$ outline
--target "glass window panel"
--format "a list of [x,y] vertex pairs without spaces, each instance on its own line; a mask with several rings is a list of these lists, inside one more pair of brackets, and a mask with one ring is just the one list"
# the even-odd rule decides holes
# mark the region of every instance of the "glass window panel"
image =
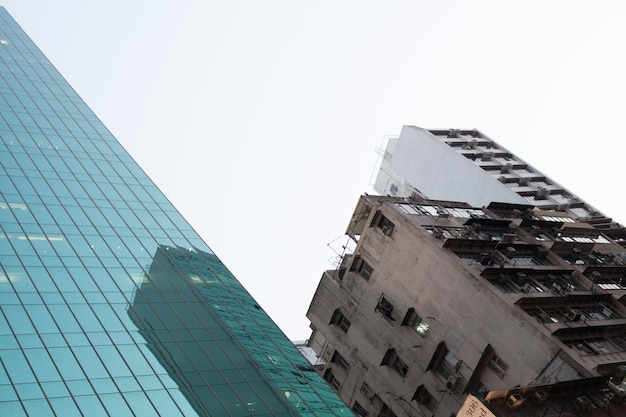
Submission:
[[39,334],[48,333],[54,333],[59,332],[53,320],[45,306],[41,305],[30,305],[28,308],[28,313]]
[[9,349],[3,351],[2,355],[3,363],[8,373],[11,377],[11,382],[15,384],[32,383],[36,382],[35,378],[21,350]]
[[31,400],[23,404],[27,412],[27,415],[32,416],[52,416],[54,415],[48,403],[44,398],[39,400]]
[[23,349],[43,347],[43,343],[39,335],[35,334],[29,334],[25,335],[17,335],[15,339],[19,342],[19,346]]
[[93,396],[79,396],[74,398],[78,405],[84,416],[95,417],[110,417],[111,415],[107,413],[103,406],[97,397]]
[[41,292],[54,292],[58,290],[48,273],[47,270],[42,267],[29,267],[28,271],[32,281],[37,289]]
[[[188,400],[178,391],[170,391],[171,397],[166,390],[155,390],[146,392],[147,395],[158,410],[165,416],[186,416],[184,417],[193,416],[198,416],[198,413],[194,409],[190,407]],[[181,406],[183,412],[178,408],[177,403]],[[172,397],[178,401],[173,401]]]
[[92,304],[92,308],[94,311],[100,322],[108,332],[119,331],[124,331],[125,328],[116,315],[112,308],[107,304]]
[[156,412],[153,407],[151,403],[143,392],[130,392],[125,390],[121,390],[128,403],[133,410],[136,416],[143,415],[155,415]]
[[120,377],[131,376],[130,370],[115,347],[108,345],[104,346],[96,346],[95,348],[98,353],[101,357],[106,358],[106,362],[105,365],[109,372],[111,376],[116,377]]
[[69,305],[74,314],[74,316],[79,322],[81,327],[85,332],[90,333],[102,332],[104,330],[89,306],[85,304],[81,304],[77,305],[76,304],[72,305]]
[[85,376],[78,363],[70,350],[66,348],[49,348],[49,352],[57,368],[65,380],[72,380],[85,379]]
[[12,333],[19,335],[20,334],[36,334],[35,330],[31,323],[29,318],[24,309],[21,305],[7,305],[2,307],[3,310],[12,329]]
[[106,378],[109,376],[100,359],[93,349],[92,347],[73,347],[73,351],[78,361],[81,365],[83,370],[89,379],[102,378]]
[[86,269],[82,267],[67,267],[68,270],[75,283],[79,289],[79,291],[87,292],[90,291],[99,291],[98,287],[95,284],[90,275]]
[[45,393],[46,397],[50,398],[59,397],[69,397],[69,392],[66,387],[64,383],[56,381],[54,382],[41,382],[40,384],[44,393]]
[[105,269],[101,269],[93,268],[91,272],[94,280],[101,291],[106,291],[115,292],[119,291],[119,289],[115,282],[108,273]]
[[[73,398],[50,398],[49,401],[53,409],[54,409],[58,416],[69,417],[82,417],[81,413],[72,399]],[[89,414],[90,416],[93,414]]]
[[29,383],[27,384],[15,384],[15,388],[17,392],[19,398],[23,401],[44,398],[43,393],[38,383]]
[[0,403],[0,415],[4,415],[14,417],[28,417],[25,411],[22,407],[19,401],[4,401]]
[[40,348],[38,349],[24,349],[24,352],[32,368],[37,370],[37,379],[41,382],[47,382],[58,381],[60,377],[58,372],[52,360],[45,349]]
[[117,393],[113,393],[109,394],[104,394],[100,396],[101,399],[105,407],[111,416],[122,417],[134,417],[132,412],[126,403],[121,395]]
[[63,304],[56,304],[52,305],[49,305],[50,312],[62,333],[80,332],[81,329],[68,306]]
[[18,399],[17,395],[12,385],[0,385],[0,415],[4,415],[2,413],[2,403],[8,401],[14,401]]
[[36,256],[34,249],[30,243],[25,237],[22,233],[8,233],[7,235],[16,253],[20,255],[20,257],[29,256]]

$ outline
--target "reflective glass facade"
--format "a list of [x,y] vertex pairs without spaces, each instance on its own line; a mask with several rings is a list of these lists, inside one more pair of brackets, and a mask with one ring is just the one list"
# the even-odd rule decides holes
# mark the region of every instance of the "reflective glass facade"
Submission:
[[0,7],[0,416],[91,416],[337,416],[351,413],[95,116],[4,9]]

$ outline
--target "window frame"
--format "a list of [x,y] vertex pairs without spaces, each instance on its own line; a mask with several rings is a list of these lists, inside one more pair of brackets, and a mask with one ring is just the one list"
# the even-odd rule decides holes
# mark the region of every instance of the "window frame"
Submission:
[[350,321],[342,312],[340,308],[334,310],[329,323],[331,325],[335,325],[339,328],[345,333],[347,333],[351,325]]
[[503,379],[509,368],[509,364],[504,361],[494,352],[491,356],[488,363],[487,362],[487,367],[491,370],[501,379]]
[[404,319],[403,318],[402,326],[406,326],[412,329],[421,336],[424,338],[429,330],[430,325],[418,315],[414,308],[412,307],[408,309]]
[[389,348],[386,352],[381,362],[380,366],[388,366],[395,370],[400,376],[405,377],[408,373],[409,368],[407,364],[401,359],[394,348]]
[[356,254],[349,271],[356,272],[363,278],[367,281],[369,281],[374,271],[371,265],[367,262],[359,255]]
[[383,216],[382,211],[378,210],[374,216],[372,221],[369,227],[375,226],[381,230],[385,236],[391,236],[395,228],[395,224],[384,215]]
[[336,377],[333,372],[331,368],[327,368],[323,376],[324,380],[334,389],[338,392],[341,386],[341,383]]
[[351,408],[355,415],[359,417],[366,417],[368,413],[366,409],[357,401],[354,401],[353,405]]
[[331,358],[330,362],[335,364],[341,369],[345,372],[349,371],[350,365],[346,359],[336,350],[335,350]]

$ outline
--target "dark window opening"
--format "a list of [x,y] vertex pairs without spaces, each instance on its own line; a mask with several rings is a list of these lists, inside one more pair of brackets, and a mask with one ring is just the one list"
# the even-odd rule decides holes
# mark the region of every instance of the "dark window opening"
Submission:
[[340,387],[341,383],[339,381],[334,375],[331,369],[327,369],[324,374],[323,378],[336,390],[338,391]]
[[329,323],[330,324],[336,325],[345,333],[347,333],[349,329],[351,324],[349,320],[344,316],[340,309],[336,309],[333,314]]
[[345,371],[349,369],[350,365],[349,364],[341,354],[340,355],[338,351],[335,351],[332,357],[331,362],[337,364],[338,367]]
[[385,365],[390,367],[394,369],[399,374],[404,377],[408,372],[408,365],[403,361],[399,357],[396,352],[394,348],[387,349],[387,351],[381,363],[381,367]]
[[392,315],[394,308],[393,304],[387,300],[384,296],[381,296],[380,300],[376,306],[375,311],[381,312],[383,316],[386,320],[391,322],[395,321],[395,320]]
[[373,268],[359,255],[356,255],[354,260],[350,269],[352,271],[358,272],[365,280],[369,281],[373,272]]
[[419,334],[425,336],[429,329],[429,324],[422,319],[415,311],[413,308],[409,308],[402,323],[403,326],[409,326]]
[[426,369],[428,371],[438,368],[440,364],[444,359],[448,352],[447,346],[443,340],[438,345],[434,352],[432,357]]
[[419,404],[423,405],[431,411],[435,409],[438,403],[434,396],[423,386],[425,385],[420,385],[416,390],[412,398],[414,400]]
[[385,404],[383,402],[383,404],[379,412],[377,417],[397,417],[395,413]]
[[374,217],[373,222],[372,220],[371,226],[377,226],[385,235],[390,236],[393,231],[395,226],[393,222],[392,222],[379,211],[378,211]]
[[367,412],[364,407],[360,405],[357,401],[355,401],[352,407],[352,409],[357,416],[361,417],[365,417],[367,416]]

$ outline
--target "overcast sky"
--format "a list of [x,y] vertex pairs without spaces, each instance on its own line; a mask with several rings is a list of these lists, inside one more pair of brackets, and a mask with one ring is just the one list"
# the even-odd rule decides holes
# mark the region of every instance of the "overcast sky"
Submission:
[[306,339],[310,333],[305,313],[323,270],[330,268],[336,254],[326,245],[343,235],[359,195],[370,190],[378,149],[385,135],[397,135],[404,124],[433,128],[477,128],[617,221],[626,222],[623,165],[626,133],[623,129],[626,94],[626,2],[528,1],[370,1],[106,0],[6,0],[2,3],[142,167],[291,339]]

